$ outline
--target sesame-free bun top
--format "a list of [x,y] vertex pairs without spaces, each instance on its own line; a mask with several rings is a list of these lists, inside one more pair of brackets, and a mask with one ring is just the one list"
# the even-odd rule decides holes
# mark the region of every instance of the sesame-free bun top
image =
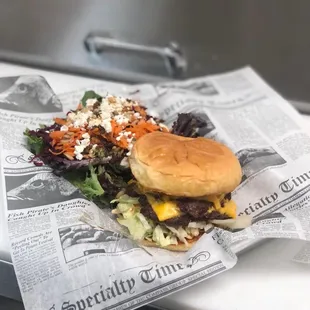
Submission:
[[130,167],[134,176],[141,185],[149,190],[160,192],[173,196],[198,197],[208,195],[228,193],[234,190],[240,184],[242,173],[239,161],[232,151],[224,145],[213,140],[200,137],[198,138],[189,138],[161,132],[154,132],[145,135],[138,139],[134,145],[129,160]]

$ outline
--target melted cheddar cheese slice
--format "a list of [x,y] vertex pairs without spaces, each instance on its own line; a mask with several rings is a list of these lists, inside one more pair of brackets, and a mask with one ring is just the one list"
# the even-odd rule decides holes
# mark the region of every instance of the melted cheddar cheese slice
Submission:
[[[152,195],[147,194],[148,201],[151,205],[153,210],[156,214],[159,220],[159,221],[163,221],[180,216],[181,212],[177,205],[174,201],[170,200],[168,196],[163,196],[161,201],[156,200]],[[221,201],[224,197],[224,195],[217,196],[213,195],[212,196],[208,196],[204,198],[204,199],[209,201],[213,203],[213,207],[209,208],[207,212],[210,213],[213,211],[217,211],[222,214],[225,214],[231,218],[236,218],[236,207],[235,203],[231,200],[229,201],[225,200],[224,207],[221,206]]]
[[176,203],[172,202],[173,201],[170,201],[166,202],[154,203],[153,202],[152,207],[157,216],[159,220],[159,221],[163,221],[180,216],[182,214],[181,213]]
[[162,200],[161,201],[157,201],[154,197],[148,194],[146,196],[148,200],[148,201],[151,205],[153,210],[156,214],[159,220],[159,221],[163,221],[180,216],[181,212],[176,203],[172,201],[166,196],[162,196]]

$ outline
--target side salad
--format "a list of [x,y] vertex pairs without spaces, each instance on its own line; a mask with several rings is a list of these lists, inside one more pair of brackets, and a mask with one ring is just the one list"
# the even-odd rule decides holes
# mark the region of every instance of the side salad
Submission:
[[147,109],[134,100],[118,96],[108,95],[102,96],[90,90],[85,93],[76,110],[69,111],[65,118],[55,118],[53,124],[49,126],[43,125],[35,130],[26,129],[24,133],[27,139],[27,144],[31,152],[35,154],[33,161],[36,165],[46,164],[50,166],[55,174],[65,178],[81,190],[88,199],[109,205],[119,192],[127,187],[130,181],[134,179],[128,164],[128,157],[135,142],[144,135],[156,131],[161,131],[189,137],[197,137],[200,129],[207,125],[202,119],[190,113],[179,114],[171,129],[164,125],[162,120],[148,114]]

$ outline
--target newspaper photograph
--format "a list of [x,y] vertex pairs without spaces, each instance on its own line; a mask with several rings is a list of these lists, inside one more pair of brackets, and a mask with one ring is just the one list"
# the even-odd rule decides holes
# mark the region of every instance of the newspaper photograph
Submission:
[[[265,238],[286,238],[306,241],[310,239],[310,135],[302,117],[287,101],[264,82],[252,69],[247,67],[234,72],[184,81],[154,85],[145,84],[139,85],[109,84],[109,90],[104,83],[95,85],[91,89],[94,93],[102,95],[111,94],[139,101],[153,118],[162,120],[167,128],[171,128],[181,114],[192,113],[196,115],[205,123],[198,130],[200,135],[226,145],[235,155],[241,167],[242,174],[240,183],[230,196],[237,205],[237,219],[217,218],[203,227],[204,232],[187,252],[176,252],[165,249],[141,245],[132,238],[127,228],[119,224],[110,208],[85,196],[74,183],[57,174],[58,169],[45,164],[29,150],[24,134],[26,128],[33,131],[43,125],[53,125],[53,119],[63,117],[68,112],[76,108],[87,89],[55,95],[43,77],[31,76],[0,78],[1,174],[1,188],[13,263],[26,309],[135,309],[233,268],[238,262],[232,246],[242,240]],[[303,262],[308,259],[309,250],[306,245],[294,260]],[[194,226],[191,233],[198,230]]]

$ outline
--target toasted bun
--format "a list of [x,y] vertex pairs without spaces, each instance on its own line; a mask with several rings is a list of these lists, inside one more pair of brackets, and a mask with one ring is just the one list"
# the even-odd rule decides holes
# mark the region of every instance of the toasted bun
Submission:
[[163,247],[160,246],[153,242],[147,240],[143,240],[139,242],[142,246],[149,247],[153,247],[160,248],[172,251],[179,252],[185,252],[192,248],[196,243],[198,241],[199,237],[194,240],[188,240],[188,244],[180,243],[177,245],[171,245]]
[[172,251],[179,252],[185,252],[189,250],[196,242],[190,243],[187,245],[183,243],[181,245],[181,243],[177,245],[171,245],[163,247],[161,247],[155,243],[147,240],[144,240],[140,242],[141,245],[147,247],[154,247],[161,248]]
[[239,185],[242,175],[241,167],[237,158],[229,148],[222,144],[206,138],[188,138],[161,132],[154,132],[145,135],[138,139],[133,148],[129,159],[129,163],[133,174],[139,183],[150,190],[156,191],[175,196],[196,197],[215,194],[228,193],[232,191]]

